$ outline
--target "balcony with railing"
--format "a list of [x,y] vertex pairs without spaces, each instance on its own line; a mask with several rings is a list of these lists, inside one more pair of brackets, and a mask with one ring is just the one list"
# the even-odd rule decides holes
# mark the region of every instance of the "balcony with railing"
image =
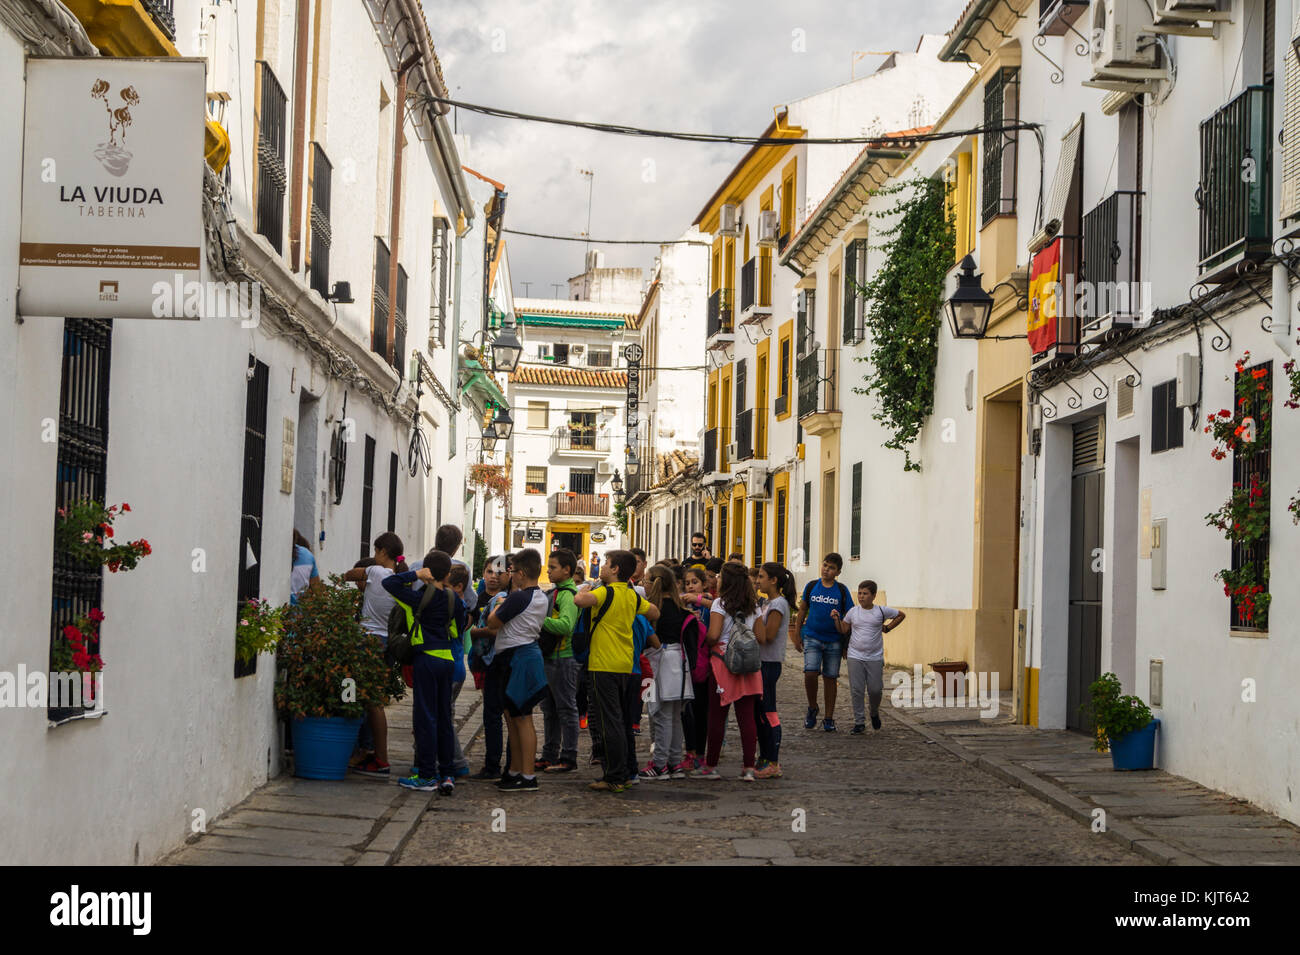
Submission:
[[1080,274],[1091,296],[1090,302],[1080,301],[1078,306],[1084,341],[1091,342],[1114,330],[1130,327],[1142,315],[1140,244],[1142,191],[1119,190],[1112,193],[1084,216]]
[[708,301],[706,337],[709,348],[719,347],[734,341],[733,308],[733,289],[721,288],[711,294]]
[[174,42],[176,39],[174,13],[174,0],[141,0],[142,6],[150,15],[154,22],[168,39]]
[[796,369],[798,384],[798,410],[800,423],[809,434],[819,436],[839,430],[842,416],[838,403],[838,378],[839,348],[819,348],[798,359]]
[[771,261],[757,257],[750,258],[743,266],[741,272],[740,323],[745,324],[761,321],[771,316],[770,291],[766,286],[770,284],[766,281],[761,268],[764,261]]
[[1061,36],[1077,30],[1073,25],[1089,8],[1090,0],[1039,0],[1039,34],[1047,36]]
[[1200,124],[1200,180],[1196,195],[1200,211],[1199,249],[1201,273],[1212,273],[1204,278],[1209,282],[1227,275],[1241,258],[1267,255],[1271,241],[1272,123],[1272,86],[1251,86]]
[[552,453],[561,453],[585,456],[605,456],[611,450],[610,436],[598,434],[596,428],[574,428],[567,425],[561,425],[552,432],[551,449]]
[[606,517],[610,514],[609,495],[560,491],[551,496],[550,509],[550,517]]

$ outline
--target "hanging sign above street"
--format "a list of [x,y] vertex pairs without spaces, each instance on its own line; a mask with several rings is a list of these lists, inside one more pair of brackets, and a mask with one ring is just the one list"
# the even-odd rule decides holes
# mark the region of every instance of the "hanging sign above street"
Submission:
[[[206,60],[175,58],[141,59],[111,57],[43,58],[28,58],[24,126],[18,307],[24,316],[127,318],[197,318],[207,310],[209,296],[201,284],[202,219]],[[239,314],[240,304],[223,302],[232,317]],[[240,294],[223,286],[222,293]]]

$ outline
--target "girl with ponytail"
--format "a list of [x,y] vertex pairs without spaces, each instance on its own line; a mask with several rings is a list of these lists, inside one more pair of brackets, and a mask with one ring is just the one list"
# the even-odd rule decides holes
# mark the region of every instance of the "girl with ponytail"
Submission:
[[782,777],[779,759],[781,727],[776,705],[776,686],[782,670],[791,608],[797,598],[793,574],[778,562],[766,562],[758,569],[757,590],[768,599],[764,609],[765,616],[754,627],[755,636],[762,646],[761,657],[762,694],[754,703],[759,755],[755,777],[761,779]]

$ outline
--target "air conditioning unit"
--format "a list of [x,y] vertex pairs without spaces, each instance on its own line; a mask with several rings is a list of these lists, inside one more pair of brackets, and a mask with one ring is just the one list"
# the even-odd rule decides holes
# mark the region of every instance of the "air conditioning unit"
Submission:
[[777,245],[780,221],[778,212],[773,209],[760,212],[757,244],[761,247],[773,247]]
[[570,353],[579,355],[585,353],[585,346],[581,344],[574,344],[570,346]]
[[1192,23],[1207,21],[1229,22],[1231,18],[1231,10],[1225,10],[1223,0],[1154,0],[1155,23],[1175,22]]
[[1132,69],[1151,70],[1156,64],[1157,47],[1152,29],[1153,23],[1151,11],[1145,0],[1094,0],[1092,9],[1091,56],[1094,78],[1146,78],[1141,74],[1133,75]]
[[721,206],[718,233],[723,236],[739,237],[741,225],[741,210],[738,204],[725,203]]
[[769,496],[767,489],[767,481],[768,473],[766,467],[751,467],[746,474],[746,495],[749,500],[766,500]]
[[738,442],[732,442],[726,445],[726,453],[728,461],[736,461],[739,457],[739,446]]
[[613,465],[608,461],[602,461],[598,463],[597,469],[597,473],[601,475],[610,475],[613,471]]

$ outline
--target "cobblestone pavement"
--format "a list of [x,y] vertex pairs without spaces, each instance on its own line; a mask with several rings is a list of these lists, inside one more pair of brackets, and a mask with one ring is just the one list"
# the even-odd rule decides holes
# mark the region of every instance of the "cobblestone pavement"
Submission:
[[[725,779],[716,783],[692,778],[641,783],[625,794],[594,793],[585,788],[596,772],[588,767],[590,739],[582,733],[579,772],[558,776],[543,773],[538,793],[501,794],[491,782],[464,782],[452,797],[433,800],[396,860],[401,865],[464,864],[904,864],[1029,865],[1148,864],[1146,859],[1106,838],[1024,791],[987,773],[895,718],[885,698],[883,730],[851,737],[847,679],[841,679],[837,712],[841,728],[836,734],[802,728],[805,703],[798,657],[791,651],[777,692],[785,729],[781,760],[784,779],[740,782],[740,743],[733,716],[721,762]],[[473,769],[481,767],[481,741],[468,751]],[[637,739],[642,764],[648,757],[648,731]]]

